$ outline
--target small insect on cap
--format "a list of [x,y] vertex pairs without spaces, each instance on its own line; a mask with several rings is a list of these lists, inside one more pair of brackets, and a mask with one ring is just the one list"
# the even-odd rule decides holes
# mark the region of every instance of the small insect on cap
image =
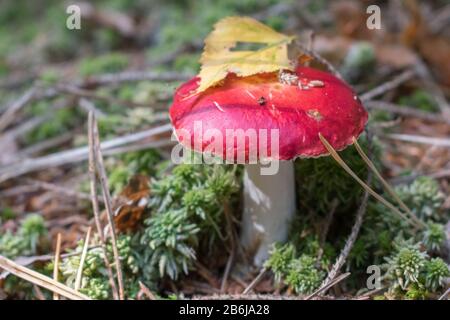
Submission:
[[[328,153],[318,137],[320,132],[336,150],[342,150],[361,134],[368,119],[368,114],[350,87],[331,74],[307,67],[298,67],[294,72],[266,73],[245,77],[238,77],[231,72],[220,86],[211,87],[198,94],[192,94],[198,86],[199,78],[193,78],[177,89],[170,111],[171,120],[179,140],[185,147],[201,152],[208,150],[224,159],[229,159],[230,152],[236,157],[248,159],[255,153],[258,158],[265,157],[278,160],[289,160],[298,157],[316,157]],[[239,143],[238,137],[245,136],[245,143]],[[214,148],[210,145],[219,143],[220,138],[221,148]],[[267,149],[260,153],[261,147]]]

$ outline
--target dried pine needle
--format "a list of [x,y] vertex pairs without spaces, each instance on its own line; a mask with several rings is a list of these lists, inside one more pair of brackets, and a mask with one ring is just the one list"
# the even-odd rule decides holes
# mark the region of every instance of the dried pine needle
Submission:
[[328,141],[323,137],[321,133],[319,133],[319,138],[323,144],[335,161],[371,195],[402,218],[404,219],[414,226],[417,226],[417,223],[413,221],[389,202],[382,197],[382,196],[377,193],[369,186],[356,175],[352,170],[342,159]]
[[354,136],[353,138],[353,142],[356,149],[359,154],[364,161],[367,165],[377,177],[388,192],[397,202],[403,210],[405,210],[408,215],[418,224],[422,227],[426,227],[425,223],[419,219],[417,217],[407,206],[399,197],[394,190],[382,176],[370,159],[366,155]]

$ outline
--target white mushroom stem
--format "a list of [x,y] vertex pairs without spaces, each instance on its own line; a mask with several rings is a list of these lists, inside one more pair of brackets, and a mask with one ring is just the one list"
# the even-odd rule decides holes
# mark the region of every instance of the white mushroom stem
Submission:
[[292,161],[279,161],[279,171],[273,175],[261,175],[261,166],[256,164],[246,165],[243,181],[244,187],[244,208],[242,222],[242,226],[241,243],[248,252],[254,253],[253,263],[257,266],[261,266],[269,256],[269,251],[273,242],[283,242],[287,240],[290,222],[294,216],[295,212],[295,188],[294,165]]

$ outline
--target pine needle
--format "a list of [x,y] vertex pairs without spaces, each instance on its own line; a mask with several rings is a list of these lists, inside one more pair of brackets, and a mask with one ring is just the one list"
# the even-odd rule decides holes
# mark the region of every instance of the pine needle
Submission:
[[88,249],[89,242],[91,230],[90,226],[87,231],[87,232],[82,252],[80,259],[80,263],[78,268],[74,287],[76,291],[79,291],[81,284],[83,272],[84,263],[85,261]]
[[321,133],[319,133],[319,137],[321,141],[330,154],[338,164],[368,192],[376,199],[382,203],[391,210],[412,225],[417,227],[417,223],[416,223],[410,219],[403,213],[377,193],[369,186],[356,175],[352,170],[342,159],[328,141],[323,137]]
[[387,191],[397,202],[400,206],[416,223],[422,227],[426,227],[425,223],[419,219],[417,217],[400,198],[386,180],[382,176],[373,163],[367,156],[357,141],[358,140],[353,136],[353,142],[356,149],[359,154],[364,161],[367,165],[381,182]]
[[[61,233],[58,233],[57,236],[56,246],[55,255],[54,265],[53,274],[53,279],[57,282],[58,282],[59,270],[60,253],[61,249]],[[53,300],[59,300],[59,295],[56,293],[54,293],[53,296]]]
[[88,296],[84,295],[65,285],[55,281],[53,279],[39,273],[26,267],[20,265],[11,260],[4,257],[0,255],[0,268],[4,269],[10,273],[16,276],[39,286],[72,300],[91,300]]

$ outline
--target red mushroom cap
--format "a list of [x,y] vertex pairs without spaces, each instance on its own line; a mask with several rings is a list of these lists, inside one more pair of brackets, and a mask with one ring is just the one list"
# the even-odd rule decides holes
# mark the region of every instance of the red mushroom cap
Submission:
[[[318,137],[320,132],[337,151],[352,143],[352,137],[358,137],[364,129],[368,116],[360,101],[350,87],[331,74],[307,67],[300,67],[294,72],[281,79],[274,73],[261,74],[242,78],[230,73],[220,86],[212,87],[199,94],[191,95],[198,86],[199,77],[193,78],[177,89],[170,111],[171,120],[181,143],[185,146],[201,153],[213,142],[210,138],[204,139],[203,133],[210,129],[219,130],[225,138],[228,130],[242,130],[255,129],[258,135],[257,139],[260,144],[259,128],[268,130],[267,141],[269,159],[288,160],[298,157],[316,157],[328,153]],[[238,147],[233,139],[233,145],[227,145],[223,138],[223,153],[215,155],[225,158],[227,149],[232,149],[235,157],[243,151],[247,160],[250,152],[256,152],[257,146],[246,143],[244,149]],[[272,129],[279,129],[279,154],[272,153],[272,143],[270,133]],[[178,134],[181,129],[190,134],[190,141],[186,141]],[[202,134],[195,133],[194,126],[196,122],[201,124]]]

